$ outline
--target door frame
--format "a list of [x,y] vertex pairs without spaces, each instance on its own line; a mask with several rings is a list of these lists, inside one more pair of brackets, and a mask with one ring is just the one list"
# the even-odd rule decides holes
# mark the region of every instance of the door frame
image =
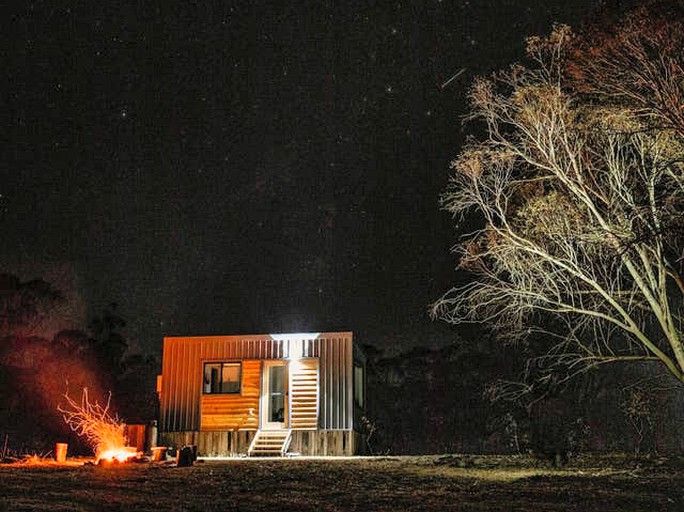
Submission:
[[[259,420],[260,428],[264,430],[283,430],[288,428],[289,420],[289,370],[287,361],[281,360],[266,360],[263,364],[260,403],[260,416]],[[269,398],[270,368],[284,366],[284,422],[272,422],[268,421],[270,403]]]

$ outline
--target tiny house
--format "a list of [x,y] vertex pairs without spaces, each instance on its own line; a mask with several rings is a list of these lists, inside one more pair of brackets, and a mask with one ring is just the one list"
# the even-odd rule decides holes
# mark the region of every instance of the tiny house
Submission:
[[161,443],[171,446],[195,445],[200,456],[279,455],[293,454],[310,455],[354,455],[362,450],[360,422],[365,406],[365,359],[362,352],[354,343],[352,332],[311,333],[182,337],[164,337],[162,369],[157,385],[160,401],[159,436]]

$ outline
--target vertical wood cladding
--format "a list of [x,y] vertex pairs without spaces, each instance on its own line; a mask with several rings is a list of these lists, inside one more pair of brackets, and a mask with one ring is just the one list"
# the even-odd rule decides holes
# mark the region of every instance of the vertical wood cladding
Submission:
[[[198,455],[204,457],[221,457],[246,455],[256,431],[192,431],[190,432],[170,432],[162,433],[160,437],[160,443],[166,446],[181,447],[185,445],[196,445],[198,449]],[[341,430],[328,431],[320,430],[293,430],[289,452],[309,456],[349,456],[359,453],[364,446],[358,432]]]
[[[164,339],[160,403],[160,429],[166,432],[181,431],[258,429],[259,400],[262,360],[287,360],[292,357],[301,357],[297,364],[313,359],[318,361],[318,390],[316,411],[318,418],[318,428],[324,430],[351,430],[353,426],[353,355],[352,334],[348,332],[335,333],[322,333],[315,337],[294,338],[290,335],[281,337],[275,335],[189,337],[172,337]],[[202,388],[204,362],[231,362],[243,362],[242,390],[240,395],[203,395]],[[303,410],[311,411],[312,401],[298,409],[294,408],[293,428],[313,428],[310,415],[304,420]],[[307,390],[312,389],[311,373],[307,373]],[[295,393],[298,403],[304,395]]]

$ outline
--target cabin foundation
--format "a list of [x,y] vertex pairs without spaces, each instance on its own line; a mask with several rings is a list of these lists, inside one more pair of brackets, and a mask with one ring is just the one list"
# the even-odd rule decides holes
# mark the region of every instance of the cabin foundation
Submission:
[[[197,446],[198,457],[237,457],[246,456],[250,445],[257,431],[226,431],[222,432],[200,431],[190,432],[170,432],[162,434],[160,441],[161,445],[179,448],[188,445]],[[288,452],[293,455],[310,456],[351,456],[357,454],[361,451],[362,436],[357,432],[336,430],[322,431],[316,431],[292,430],[292,438]]]

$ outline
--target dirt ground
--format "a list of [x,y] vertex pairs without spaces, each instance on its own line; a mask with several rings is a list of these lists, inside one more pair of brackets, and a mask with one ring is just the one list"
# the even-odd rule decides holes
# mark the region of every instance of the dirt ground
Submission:
[[126,464],[113,467],[102,467],[71,461],[64,465],[25,463],[0,465],[0,511],[48,510],[53,512],[80,511],[281,511],[449,511],[537,511],[684,511],[684,460],[668,458],[636,459],[618,456],[597,456],[573,460],[560,470],[526,457],[454,456],[395,457],[337,460],[308,460],[302,459],[209,461],[197,463],[192,467],[180,468],[151,463]]

